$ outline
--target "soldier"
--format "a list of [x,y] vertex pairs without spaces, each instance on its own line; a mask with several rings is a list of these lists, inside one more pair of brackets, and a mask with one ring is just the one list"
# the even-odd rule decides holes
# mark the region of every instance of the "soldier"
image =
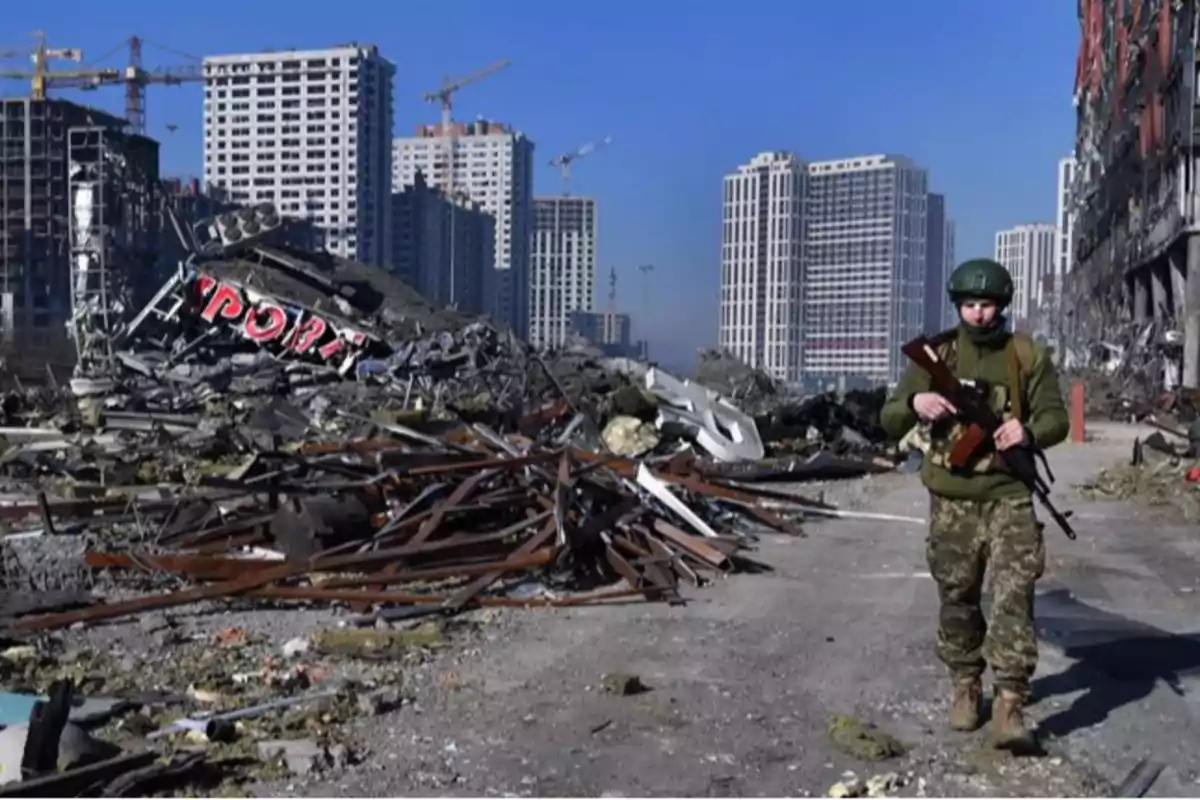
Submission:
[[[918,367],[910,367],[883,408],[881,424],[896,439],[918,424],[926,427],[930,445],[920,476],[931,496],[930,527],[925,554],[941,600],[936,652],[949,669],[953,685],[949,723],[956,730],[973,731],[982,720],[982,672],[991,666],[995,691],[991,717],[993,742],[997,748],[1026,751],[1037,746],[1023,716],[1038,655],[1033,613],[1035,583],[1045,569],[1043,526],[1036,518],[1030,489],[1006,471],[996,452],[1019,446],[1048,448],[1066,439],[1070,425],[1054,366],[1046,350],[1023,333],[1008,333],[1002,313],[1012,300],[1013,282],[1009,272],[998,262],[980,258],[959,265],[946,286],[959,315],[960,325],[933,338],[938,353],[961,381],[984,392],[992,409],[1005,420],[993,440],[966,468],[950,468],[947,454],[964,428],[956,419],[957,411],[945,397],[930,390],[930,377]],[[981,607],[985,573],[991,567],[991,620],[985,620]]]

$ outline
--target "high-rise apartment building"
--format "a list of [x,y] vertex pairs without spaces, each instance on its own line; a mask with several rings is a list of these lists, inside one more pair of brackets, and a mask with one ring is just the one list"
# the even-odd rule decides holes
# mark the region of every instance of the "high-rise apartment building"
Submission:
[[1075,161],[1073,157],[1066,157],[1058,162],[1057,176],[1056,209],[1056,231],[1054,256],[1055,296],[1062,292],[1062,278],[1070,272],[1073,255],[1073,229],[1074,215],[1071,205],[1072,189],[1075,173]]
[[796,381],[801,377],[803,304],[802,285],[805,263],[805,204],[809,171],[805,163],[787,152],[764,152],[724,178],[719,346],[744,362],[784,381]]
[[384,266],[390,256],[389,218],[394,65],[380,55],[377,47],[352,44],[326,49],[215,56],[204,59],[205,91],[204,116],[205,184],[223,189],[236,204],[272,201],[285,216],[307,219],[324,233],[326,248],[335,255]]
[[940,284],[943,295],[941,326],[942,330],[957,326],[959,322],[958,310],[949,300],[947,289],[950,277],[958,263],[956,253],[956,230],[954,220],[947,219],[945,225],[943,246],[945,255],[944,266]]
[[503,124],[481,120],[473,123],[453,123],[453,131],[442,131],[440,124],[419,126],[414,136],[394,139],[393,146],[392,189],[397,193],[412,184],[418,169],[424,174],[430,186],[465,197],[478,204],[495,219],[494,259],[487,272],[483,292],[486,311],[523,338],[529,336],[529,252],[533,218],[532,192],[533,180],[532,164],[534,143],[524,135]]
[[595,199],[571,196],[534,197],[534,220],[530,266],[530,306],[529,343],[538,347],[558,347],[563,345],[571,331],[570,322],[571,314],[578,311],[589,312],[593,310],[596,263],[597,217]]
[[804,276],[803,371],[805,379],[824,384],[848,379],[874,384],[898,380],[906,365],[899,346],[923,332],[925,296],[928,177],[926,171],[903,156],[873,155],[811,163],[808,168],[807,259]]
[[954,319],[946,288],[949,276],[954,266],[954,246],[953,223],[946,214],[945,199],[942,194],[928,193],[926,204],[926,258],[924,290],[923,332],[931,335],[951,327],[954,323],[947,324],[947,319]]
[[393,272],[430,302],[438,306],[451,306],[468,313],[484,313],[483,286],[486,272],[490,271],[494,250],[494,219],[477,204],[462,197],[452,201],[441,191],[428,185],[419,171],[414,182],[392,196],[392,231],[393,251],[390,262]]
[[1008,269],[1014,281],[1014,298],[1008,314],[1013,326],[1036,327],[1045,321],[1040,318],[1045,302],[1051,298],[1055,268],[1055,242],[1057,235],[1057,225],[1049,223],[1032,223],[997,232],[995,236],[995,259]]
[[612,311],[595,312],[577,311],[570,314],[570,333],[581,337],[608,357],[624,357],[631,358],[644,357],[644,343],[631,341],[631,318],[629,314]]

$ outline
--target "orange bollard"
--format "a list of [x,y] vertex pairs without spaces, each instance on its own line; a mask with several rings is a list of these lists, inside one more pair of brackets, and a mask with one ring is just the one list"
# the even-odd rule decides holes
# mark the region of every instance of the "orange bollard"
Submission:
[[1069,410],[1071,434],[1072,441],[1079,443],[1085,442],[1085,417],[1084,413],[1085,403],[1084,385],[1082,381],[1076,381],[1071,386]]

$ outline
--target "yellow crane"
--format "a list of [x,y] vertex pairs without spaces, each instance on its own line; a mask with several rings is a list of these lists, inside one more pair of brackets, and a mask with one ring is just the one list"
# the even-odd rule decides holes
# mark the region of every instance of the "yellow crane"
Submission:
[[[80,63],[83,59],[82,50],[75,48],[49,48],[43,31],[36,31],[37,44],[30,56],[33,63],[33,69],[24,71],[0,70],[0,78],[30,80],[32,100],[45,100],[49,88],[68,88],[94,90],[101,86],[124,84],[126,91],[125,114],[133,133],[145,134],[145,86],[153,84],[176,85],[189,82],[202,82],[204,78],[201,63],[181,66],[164,67],[148,70],[142,67],[142,46],[145,40],[133,35],[124,43],[129,49],[128,65],[124,69],[110,68],[83,68],[72,70],[50,70],[50,60],[62,60]],[[25,54],[13,51],[1,51],[0,58],[14,58]]]
[[[70,70],[50,70],[49,65],[51,60],[68,61],[81,64],[83,57],[82,49],[74,48],[48,48],[44,31],[35,31],[37,43],[30,56],[34,69],[24,71],[0,70],[0,78],[21,79],[30,80],[31,98],[35,100],[45,100],[47,89],[51,87],[76,88],[93,88],[108,79],[120,78],[119,70],[85,68]],[[27,54],[17,51],[0,51],[0,57],[7,58],[18,57]]]

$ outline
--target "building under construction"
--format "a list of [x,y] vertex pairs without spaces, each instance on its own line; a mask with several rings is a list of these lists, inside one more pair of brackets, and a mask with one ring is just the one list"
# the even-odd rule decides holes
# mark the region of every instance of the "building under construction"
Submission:
[[1079,0],[1081,39],[1074,96],[1077,110],[1076,167],[1072,190],[1073,260],[1070,284],[1076,310],[1070,329],[1077,337],[1102,337],[1104,325],[1132,314],[1133,320],[1173,319],[1183,334],[1182,381],[1188,387],[1200,386],[1200,193],[1200,131],[1197,127],[1197,0]]
[[[23,378],[44,378],[46,365],[68,368],[75,363],[78,349],[103,348],[111,314],[118,313],[139,280],[152,280],[161,229],[158,189],[159,144],[150,138],[128,133],[126,120],[62,99],[0,98],[0,156],[3,160],[0,182],[0,352],[11,372]],[[72,326],[89,333],[77,344],[72,339]]]

